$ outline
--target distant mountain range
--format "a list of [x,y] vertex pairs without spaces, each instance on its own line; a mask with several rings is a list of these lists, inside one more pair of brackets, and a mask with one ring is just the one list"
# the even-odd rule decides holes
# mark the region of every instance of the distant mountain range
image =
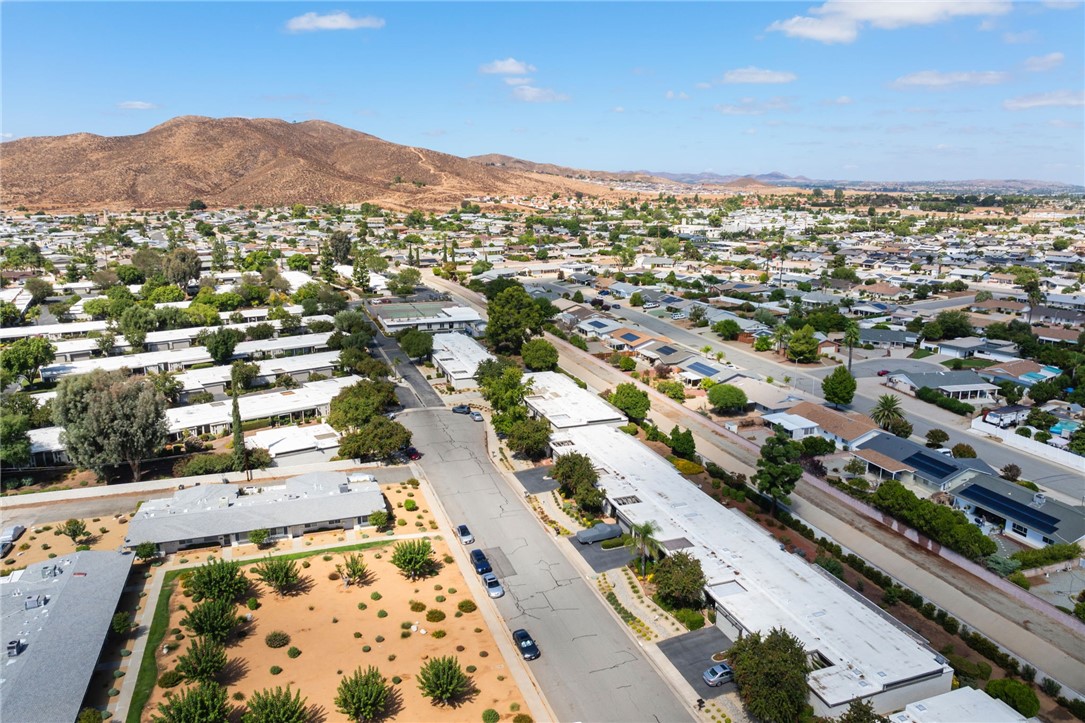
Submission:
[[182,115],[137,135],[110,137],[82,133],[64,136],[23,138],[0,144],[0,205],[6,208],[24,206],[38,210],[160,209],[181,207],[198,198],[213,206],[307,204],[369,202],[395,209],[445,210],[468,198],[563,195],[601,196],[639,192],[773,191],[788,188],[844,188],[885,191],[1085,193],[1081,186],[1022,180],[984,180],[945,182],[867,182],[819,180],[776,172],[752,175],[583,170],[492,154],[465,158],[416,147],[399,145],[352,129],[317,120],[294,123],[276,119],[211,118]]

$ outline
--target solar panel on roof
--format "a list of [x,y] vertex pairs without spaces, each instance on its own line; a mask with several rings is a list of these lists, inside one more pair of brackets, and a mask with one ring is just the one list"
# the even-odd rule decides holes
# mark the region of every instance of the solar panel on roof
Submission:
[[701,362],[695,362],[686,367],[690,370],[707,377],[713,376],[719,371]]
[[640,335],[630,332],[621,335],[620,338],[626,341],[634,341],[638,339]]
[[594,320],[588,323],[595,328],[601,328],[607,325],[604,321]]
[[1056,531],[1059,520],[1054,517],[1022,503],[1011,499],[976,484],[971,484],[957,495],[970,500],[987,509],[1022,523],[1041,532],[1050,534]]
[[942,479],[955,470],[955,466],[933,456],[919,452],[917,452],[903,460],[904,463],[910,465],[918,471],[934,479]]
[[662,301],[669,303],[679,302],[683,300],[683,299],[669,295],[667,295],[662,297]]
[[671,347],[664,345],[665,346],[658,347],[656,351],[662,355],[670,355],[676,353],[677,350]]

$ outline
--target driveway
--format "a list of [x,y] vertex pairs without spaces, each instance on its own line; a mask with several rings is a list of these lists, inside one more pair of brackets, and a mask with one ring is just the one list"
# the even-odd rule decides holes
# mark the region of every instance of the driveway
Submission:
[[558,488],[560,484],[555,480],[548,477],[552,467],[539,467],[515,473],[515,476],[528,494],[539,494],[549,492]]
[[662,641],[658,645],[660,650],[696,691],[699,696],[707,700],[734,689],[734,682],[717,687],[709,687],[703,680],[703,672],[716,663],[710,659],[713,654],[730,648],[733,643],[716,626],[710,626]]
[[396,340],[376,331],[375,344],[378,351],[388,364],[394,368],[410,389],[397,384],[396,391],[397,399],[403,407],[408,409],[421,407],[434,408],[445,407],[444,402],[439,395],[426,380],[416,366],[410,362],[400,348]]
[[592,568],[594,572],[599,573],[623,567],[629,563],[634,557],[635,552],[633,547],[625,546],[612,549],[604,549],[601,544],[581,544],[576,541],[575,536],[570,536],[565,538],[567,542]]
[[852,371],[855,378],[876,377],[878,371],[884,369],[894,372],[900,371],[908,373],[924,373],[946,371],[946,368],[938,364],[922,360],[885,358],[877,358],[854,362]]

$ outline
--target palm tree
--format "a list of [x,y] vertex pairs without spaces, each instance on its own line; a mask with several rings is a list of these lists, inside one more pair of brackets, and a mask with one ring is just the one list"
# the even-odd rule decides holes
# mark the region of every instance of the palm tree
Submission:
[[725,357],[726,356],[724,352],[722,351],[717,351],[714,356],[716,361],[718,362],[722,361]]
[[649,554],[655,554],[658,550],[660,545],[658,540],[653,535],[660,530],[659,526],[653,519],[643,523],[633,525],[631,531],[640,549],[642,564],[642,577],[646,576],[646,561]]
[[900,422],[904,421],[904,414],[900,404],[899,396],[891,394],[884,394],[879,397],[875,406],[871,411],[869,417],[883,429],[887,429]]
[[860,330],[858,324],[854,321],[848,321],[845,328],[843,340],[848,349],[848,373],[852,374],[852,356],[853,348],[859,343],[860,337]]
[[780,323],[775,328],[773,334],[773,339],[777,348],[777,353],[780,353],[783,348],[788,342],[792,335],[792,329],[787,323]]
[[702,353],[707,357],[708,356],[709,356],[712,350],[711,346],[707,345],[706,345],[701,348]]

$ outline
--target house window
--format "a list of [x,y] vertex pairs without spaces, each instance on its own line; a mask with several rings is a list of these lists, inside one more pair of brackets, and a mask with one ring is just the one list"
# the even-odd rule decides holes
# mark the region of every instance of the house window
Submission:
[[1043,536],[1042,539],[1043,543],[1047,545],[1051,545],[1056,544],[1054,540],[1046,536]]
[[1012,531],[1016,534],[1023,536],[1027,536],[1028,532],[1028,529],[1022,525],[1014,521],[1011,526]]

